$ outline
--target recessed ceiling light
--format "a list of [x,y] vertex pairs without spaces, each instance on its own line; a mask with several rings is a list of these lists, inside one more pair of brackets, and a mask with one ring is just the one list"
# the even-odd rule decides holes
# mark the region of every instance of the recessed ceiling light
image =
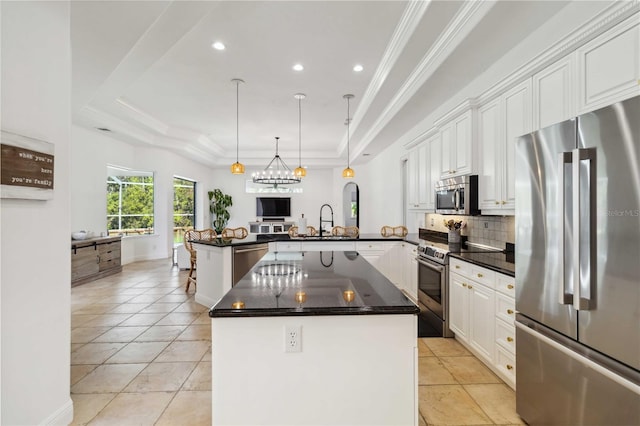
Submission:
[[225,46],[222,42],[218,41],[217,41],[212,44],[212,47],[217,50],[224,50],[225,48]]
[[368,153],[363,153],[362,155],[366,157],[366,156],[370,156],[372,154]]
[[292,68],[296,71],[300,71],[304,70],[304,69],[303,65],[298,63],[299,64],[295,64]]
[[358,72],[364,71],[362,70],[364,69],[362,65],[358,64],[353,67],[353,71]]

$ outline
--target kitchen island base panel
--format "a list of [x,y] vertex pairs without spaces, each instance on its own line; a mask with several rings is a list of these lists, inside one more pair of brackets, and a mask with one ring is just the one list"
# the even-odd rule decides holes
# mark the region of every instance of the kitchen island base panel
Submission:
[[[268,425],[300,425],[315,424],[338,425],[418,425],[417,324],[416,315],[353,315],[349,316],[294,316],[272,317],[212,318],[212,424],[231,425],[255,424]],[[285,330],[287,326],[301,327],[301,352],[285,352]]]

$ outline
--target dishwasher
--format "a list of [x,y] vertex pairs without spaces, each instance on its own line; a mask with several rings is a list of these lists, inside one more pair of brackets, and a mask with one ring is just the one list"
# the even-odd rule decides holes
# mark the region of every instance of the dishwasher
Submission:
[[243,246],[233,247],[233,273],[232,282],[234,287],[269,250],[268,243],[260,243],[262,244],[241,245]]

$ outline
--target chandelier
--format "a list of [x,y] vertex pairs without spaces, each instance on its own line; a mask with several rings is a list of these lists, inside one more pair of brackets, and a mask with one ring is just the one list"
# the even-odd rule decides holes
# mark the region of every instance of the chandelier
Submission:
[[295,175],[282,159],[279,155],[279,137],[275,137],[276,141],[276,152],[274,157],[264,170],[261,172],[252,173],[252,179],[254,183],[269,185],[271,185],[276,188],[280,185],[296,184],[301,182],[301,177]]

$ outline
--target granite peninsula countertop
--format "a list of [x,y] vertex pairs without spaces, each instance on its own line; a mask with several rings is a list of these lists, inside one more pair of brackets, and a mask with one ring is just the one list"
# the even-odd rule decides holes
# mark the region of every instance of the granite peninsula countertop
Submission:
[[[209,317],[237,317],[323,315],[404,314],[417,314],[420,309],[374,267],[355,251],[325,251],[323,252],[269,252],[209,311]],[[353,301],[345,301],[344,291],[353,291]],[[295,299],[298,292],[304,292],[304,302],[300,303]]]
[[333,237],[332,236],[295,238],[291,238],[288,234],[250,234],[244,239],[234,239],[227,241],[220,238],[211,241],[193,240],[194,243],[219,247],[230,247],[282,241],[328,241],[332,242],[343,241],[361,241],[365,242],[378,241],[395,241],[406,242],[417,246],[419,242],[419,236],[417,233],[409,234],[405,237],[383,237],[379,234],[371,233],[369,234],[362,234],[355,238]]
[[513,252],[486,252],[472,251],[468,252],[464,251],[458,252],[450,252],[448,256],[475,264],[515,278],[515,261]]

